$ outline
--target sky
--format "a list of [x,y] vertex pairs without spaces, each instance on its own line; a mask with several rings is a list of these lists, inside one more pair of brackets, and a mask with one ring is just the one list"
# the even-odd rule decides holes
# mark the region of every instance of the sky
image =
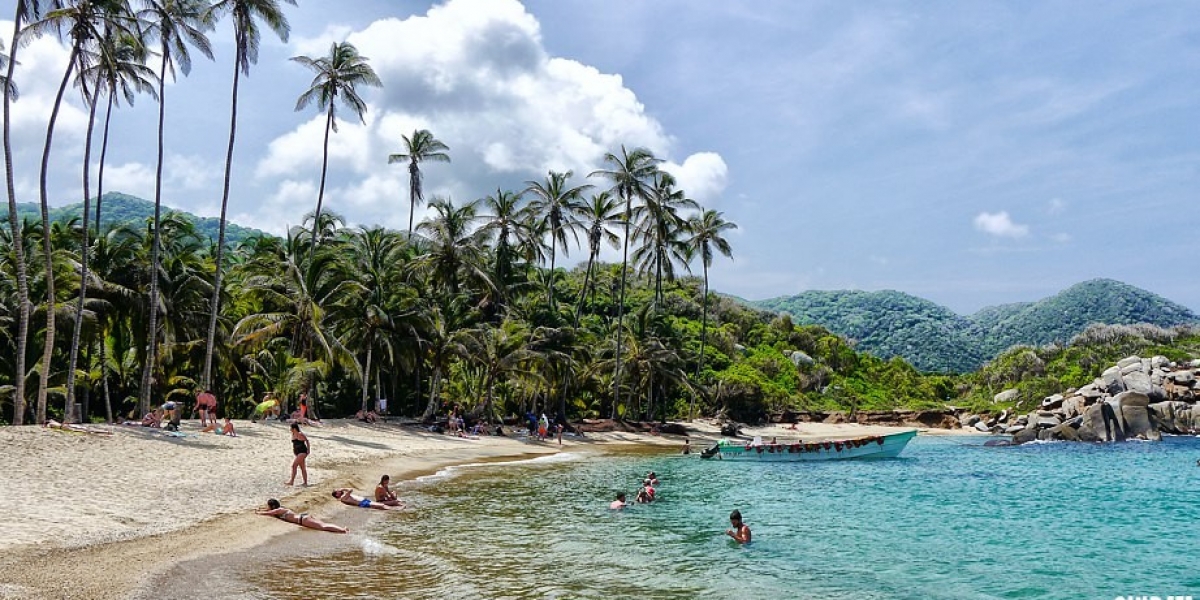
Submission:
[[[1200,243],[1200,5],[1193,2],[1118,3],[1027,1],[951,3],[758,0],[667,0],[597,4],[581,0],[303,1],[286,9],[292,32],[286,43],[265,31],[258,63],[242,82],[229,219],[279,235],[315,206],[325,121],[315,108],[292,110],[313,77],[290,56],[323,56],[335,40],[354,43],[380,76],[383,88],[359,90],[369,105],[364,124],[344,109],[332,140],[325,206],[351,223],[407,228],[407,168],[386,163],[387,154],[403,151],[401,136],[425,127],[449,146],[452,163],[424,166],[427,193],[465,202],[570,168],[576,183],[606,184],[584,177],[621,146],[650,148],[691,197],[739,226],[729,237],[735,257],[717,259],[711,271],[713,289],[755,300],[815,289],[900,290],[969,314],[985,306],[1041,299],[1081,281],[1104,276],[1134,284],[1200,311],[1200,279],[1194,271]],[[191,73],[167,85],[163,203],[206,216],[219,215],[233,62],[232,27],[227,20],[211,31],[215,61],[196,55]],[[69,51],[48,36],[21,49],[15,78],[21,94],[11,113],[19,200],[37,201],[38,168],[48,117]],[[154,199],[157,104],[145,96],[114,114],[105,189]],[[56,129],[50,171],[50,203],[61,206],[82,200],[82,162],[87,113],[72,89]],[[574,250],[566,264],[584,261],[586,251]],[[4,0],[0,15],[12,15],[12,0]],[[12,21],[0,22],[7,42]]]

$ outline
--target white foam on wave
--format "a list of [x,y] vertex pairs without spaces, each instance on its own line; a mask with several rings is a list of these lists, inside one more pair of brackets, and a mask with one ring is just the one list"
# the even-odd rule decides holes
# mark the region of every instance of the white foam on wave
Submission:
[[396,548],[372,538],[364,536],[359,540],[361,549],[364,555],[371,556],[393,556],[399,554],[399,550]]
[[417,477],[414,481],[418,483],[426,483],[450,478],[467,469],[502,466],[552,464],[573,461],[583,457],[583,453],[562,452],[554,454],[539,456],[534,458],[509,461],[470,463],[446,467],[433,474]]

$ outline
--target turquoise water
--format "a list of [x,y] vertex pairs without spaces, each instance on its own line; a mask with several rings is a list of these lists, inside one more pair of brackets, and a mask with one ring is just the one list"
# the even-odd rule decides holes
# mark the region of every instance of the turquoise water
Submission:
[[[297,577],[249,577],[272,597],[453,598],[968,598],[1112,598],[1131,595],[1192,595],[1200,599],[1200,560],[1194,552],[1200,529],[1200,500],[1196,493],[1200,440],[1189,437],[1119,445],[1051,444],[1006,448],[982,448],[983,439],[916,438],[898,460],[779,464],[712,462],[671,454],[566,455],[503,466],[465,468],[409,485],[403,490],[414,509],[382,517],[361,534],[360,549],[276,566]],[[606,507],[617,489],[632,495],[648,469],[659,473],[660,502],[612,512]],[[732,508],[740,509],[754,533],[754,542],[742,548],[723,535]]]

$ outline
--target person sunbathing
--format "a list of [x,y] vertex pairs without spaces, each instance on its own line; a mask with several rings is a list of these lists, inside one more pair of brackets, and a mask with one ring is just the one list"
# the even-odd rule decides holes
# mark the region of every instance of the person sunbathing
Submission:
[[226,436],[237,437],[237,433],[235,432],[234,427],[230,418],[225,416],[225,422],[220,433]]
[[282,507],[277,499],[268,499],[267,509],[257,509],[256,514],[275,517],[281,520],[315,530],[344,534],[348,532],[347,528],[323,522],[305,513],[297,513]]
[[348,488],[340,488],[332,491],[332,496],[340,501],[344,504],[364,508],[382,510],[391,510],[393,507],[353,494],[352,490]]

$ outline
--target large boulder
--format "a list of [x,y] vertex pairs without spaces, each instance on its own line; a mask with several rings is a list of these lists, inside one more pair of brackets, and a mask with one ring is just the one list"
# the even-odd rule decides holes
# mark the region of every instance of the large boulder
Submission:
[[980,416],[971,414],[966,414],[959,417],[959,422],[960,426],[964,428],[973,426],[980,421]]
[[1127,391],[1148,396],[1152,390],[1152,384],[1149,375],[1140,371],[1134,371],[1122,376],[1125,388]]
[[1116,364],[1117,369],[1123,369],[1129,366],[1136,365],[1140,367],[1143,359],[1135,355],[1120,359]]
[[1072,418],[1082,414],[1087,405],[1085,397],[1077,395],[1066,399],[1062,404],[1062,411],[1066,418]]
[[1015,445],[1018,444],[1022,444],[1034,441],[1038,439],[1038,434],[1039,430],[1036,426],[1031,424],[1013,435],[1012,443]]
[[1057,441],[1079,441],[1079,436],[1076,429],[1068,424],[1065,423],[1052,428],[1041,430],[1038,434],[1038,440]]
[[1148,407],[1152,423],[1160,430],[1168,433],[1183,434],[1189,433],[1192,429],[1192,406],[1184,402],[1172,401],[1152,403]]
[[1046,410],[1052,410],[1060,408],[1063,404],[1064,398],[1063,394],[1054,394],[1043,399],[1042,404],[1042,408]]
[[1033,422],[1037,427],[1041,428],[1054,427],[1062,423],[1062,419],[1057,413],[1046,411],[1038,411]]
[[974,424],[975,429],[983,433],[990,433],[992,428],[988,426],[988,424],[982,421],[979,421]]
[[1165,357],[1160,355],[1156,355],[1150,359],[1150,364],[1152,369],[1163,369],[1169,367],[1171,361]]
[[791,353],[790,358],[791,362],[798,367],[802,365],[810,365],[814,363],[814,361],[810,356],[803,352],[797,350]]
[[1007,389],[993,396],[993,403],[1007,403],[1013,401],[1018,397],[1019,393],[1017,389]]
[[1098,441],[1102,442],[1121,441],[1125,439],[1124,431],[1114,409],[1113,405],[1108,402],[1099,402],[1085,409],[1077,434],[1081,441]]
[[1097,380],[1096,384],[1098,388],[1109,394],[1116,394],[1125,390],[1125,386],[1120,368],[1114,366],[1104,371]]
[[1082,386],[1077,392],[1077,394],[1089,400],[1088,405],[1097,398],[1104,396],[1105,392],[1101,391],[1095,383]]
[[1126,437],[1157,441],[1161,439],[1161,432],[1152,424],[1148,407],[1150,400],[1146,394],[1130,391],[1115,396],[1110,402],[1115,403],[1118,407]]

